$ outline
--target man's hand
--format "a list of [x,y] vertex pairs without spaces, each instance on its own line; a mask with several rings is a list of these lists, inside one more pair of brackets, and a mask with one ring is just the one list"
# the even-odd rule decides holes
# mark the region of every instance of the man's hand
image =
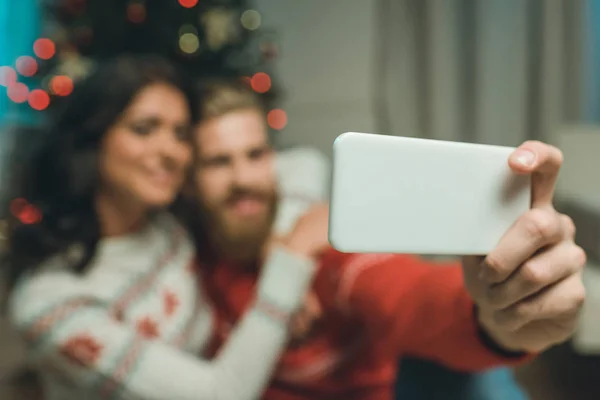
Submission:
[[282,239],[282,244],[290,251],[301,256],[312,258],[316,257],[330,246],[328,239],[328,228],[329,208],[327,204],[317,204],[310,209],[306,214],[299,218],[291,232]]
[[585,290],[582,281],[582,272],[586,259],[584,251],[574,243],[575,227],[570,218],[557,212],[552,204],[555,185],[563,159],[562,153],[557,148],[538,142],[525,142],[509,157],[509,166],[517,173],[532,175],[532,209],[526,213],[507,231],[494,250],[484,258],[478,257],[467,257],[462,260],[467,288],[477,304],[479,323],[486,333],[499,345],[509,351],[539,352],[553,345],[564,341],[572,335],[576,326],[578,314],[584,302]]
[[290,337],[292,346],[300,345],[311,336],[315,328],[321,320],[323,316],[323,310],[319,299],[315,293],[312,291],[306,295],[303,306],[301,308],[292,318],[290,325]]

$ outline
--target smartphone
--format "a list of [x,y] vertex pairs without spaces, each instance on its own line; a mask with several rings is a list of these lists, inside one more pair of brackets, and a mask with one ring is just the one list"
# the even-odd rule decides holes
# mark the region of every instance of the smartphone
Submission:
[[495,247],[503,235],[516,220],[531,207],[531,183],[529,175],[517,175],[509,168],[508,159],[514,148],[497,146],[352,132],[347,132],[337,137],[333,145],[333,154],[329,226],[329,240],[332,246],[341,252],[370,253],[396,253],[434,255],[486,255]]

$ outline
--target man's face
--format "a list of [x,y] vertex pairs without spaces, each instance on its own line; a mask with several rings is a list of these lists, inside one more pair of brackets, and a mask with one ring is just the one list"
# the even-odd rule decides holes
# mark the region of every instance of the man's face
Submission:
[[257,109],[242,109],[203,122],[196,128],[195,139],[198,160],[193,176],[196,194],[207,222],[206,229],[224,249],[246,253],[253,253],[260,250],[270,233],[276,211],[277,197],[274,155],[269,143],[264,117]]

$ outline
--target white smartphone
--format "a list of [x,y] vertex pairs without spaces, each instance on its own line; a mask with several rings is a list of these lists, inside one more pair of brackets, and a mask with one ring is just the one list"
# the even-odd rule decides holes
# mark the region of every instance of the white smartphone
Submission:
[[333,172],[331,186],[329,240],[333,247],[343,252],[372,253],[401,253],[431,255],[485,255],[495,247],[502,236],[517,219],[530,208],[531,196],[530,176],[514,174],[508,166],[508,158],[515,148],[393,136],[348,132],[337,137],[333,146]]

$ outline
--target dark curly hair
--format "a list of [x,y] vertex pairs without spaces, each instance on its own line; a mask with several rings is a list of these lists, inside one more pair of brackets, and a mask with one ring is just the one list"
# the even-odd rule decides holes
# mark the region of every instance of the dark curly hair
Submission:
[[[13,160],[21,165],[10,193],[10,199],[16,199],[31,212],[38,213],[42,218],[25,221],[16,217],[7,204],[2,211],[8,223],[2,263],[10,287],[22,274],[35,268],[48,258],[66,251],[74,244],[82,245],[83,254],[69,267],[78,272],[83,272],[93,257],[100,237],[100,225],[94,202],[99,180],[98,157],[104,135],[128,106],[136,94],[149,85],[155,83],[166,83],[179,89],[188,100],[193,123],[197,121],[198,106],[192,86],[173,65],[163,59],[149,56],[122,56],[100,64],[87,78],[76,84],[73,92],[64,102],[43,132],[39,145],[29,151],[30,155],[24,160]],[[19,140],[16,147],[32,147],[31,141]],[[16,148],[15,154],[28,153],[22,149]]]

